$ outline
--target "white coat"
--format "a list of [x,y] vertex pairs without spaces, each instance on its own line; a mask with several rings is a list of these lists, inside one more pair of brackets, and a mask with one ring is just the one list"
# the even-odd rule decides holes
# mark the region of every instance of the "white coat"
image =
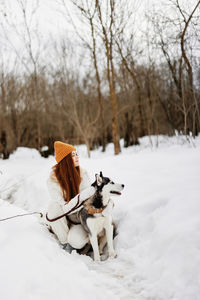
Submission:
[[[64,217],[60,219],[53,222],[47,222],[50,226],[52,230],[56,235],[61,244],[69,243],[73,247],[77,249],[81,249],[89,240],[88,235],[81,225],[72,225],[69,229],[66,218]],[[48,217],[51,219],[63,214],[69,211],[77,205],[78,195],[72,199],[67,203],[64,201],[61,188],[58,182],[52,179],[51,174],[47,180],[47,187],[49,192],[50,198],[50,202],[48,208]],[[81,168],[80,169],[81,180],[80,189],[80,202],[85,200],[94,194],[95,190],[91,185],[91,183],[87,171]]]

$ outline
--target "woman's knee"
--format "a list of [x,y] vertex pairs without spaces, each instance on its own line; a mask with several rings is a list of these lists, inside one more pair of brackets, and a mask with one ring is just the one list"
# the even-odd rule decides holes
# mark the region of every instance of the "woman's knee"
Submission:
[[52,230],[55,234],[60,242],[63,244],[67,243],[69,228],[67,225],[67,222],[64,222],[60,220],[54,222],[52,222],[51,225],[50,224]]
[[81,225],[72,225],[68,233],[68,242],[72,247],[76,249],[80,249],[84,247],[89,240],[88,234],[83,228]]
[[[67,243],[67,240],[69,228],[65,217],[62,218],[52,222],[49,222],[49,224],[53,232],[54,232],[58,239],[62,244]],[[62,214],[63,214],[62,208],[59,203],[53,202],[49,204],[48,211],[48,217],[50,218],[54,218]]]

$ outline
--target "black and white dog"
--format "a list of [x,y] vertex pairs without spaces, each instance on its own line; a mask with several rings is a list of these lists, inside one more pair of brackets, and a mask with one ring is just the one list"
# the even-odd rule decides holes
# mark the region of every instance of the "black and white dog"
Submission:
[[[113,207],[113,202],[110,198],[111,195],[120,195],[125,185],[115,183],[107,177],[102,176],[104,175],[100,171],[100,175],[96,174],[96,180],[92,185],[95,187],[96,191],[94,195],[88,199],[83,203],[83,208],[75,214],[68,217],[73,221],[75,216],[76,219],[74,221],[78,221],[82,224],[83,228],[87,231],[89,236],[90,242],[92,246],[94,254],[94,261],[100,261],[100,256],[106,243],[107,243],[108,247],[108,253],[109,257],[114,258],[116,255],[113,245],[113,228],[111,211]],[[100,239],[99,245],[98,242],[99,237]]]

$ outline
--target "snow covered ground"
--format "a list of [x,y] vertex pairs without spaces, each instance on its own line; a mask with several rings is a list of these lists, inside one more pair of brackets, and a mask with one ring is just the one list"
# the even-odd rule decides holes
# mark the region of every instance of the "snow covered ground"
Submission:
[[[184,137],[168,137],[160,136],[141,139],[141,145],[122,149],[122,153],[117,156],[113,156],[113,145],[108,145],[106,153],[102,153],[98,150],[92,151],[90,160],[86,156],[86,146],[78,146],[81,166],[87,169],[92,181],[95,173],[102,171],[105,176],[111,177],[113,181],[126,184],[122,196],[114,198],[115,206],[113,214],[119,233],[114,242],[118,257],[95,264],[90,257],[79,255],[74,251],[71,255],[63,250],[53,236],[40,222],[37,215],[18,218],[0,222],[0,300],[46,300],[65,299],[85,300],[103,299],[170,300],[200,300],[200,137],[188,143]],[[0,219],[22,213],[37,211],[45,211],[49,198],[46,186],[46,180],[49,172],[55,161],[53,157],[44,158],[34,149],[18,148],[16,152],[12,154],[8,160],[0,160],[0,191]]]

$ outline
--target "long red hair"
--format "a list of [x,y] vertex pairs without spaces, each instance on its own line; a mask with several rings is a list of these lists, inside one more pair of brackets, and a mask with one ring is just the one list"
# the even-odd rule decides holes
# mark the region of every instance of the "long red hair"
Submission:
[[72,157],[71,153],[70,153],[65,157],[58,163],[54,166],[53,167],[53,174],[56,178],[62,190],[64,201],[68,202],[80,192],[80,186],[81,180],[80,171],[80,167],[75,167]]

